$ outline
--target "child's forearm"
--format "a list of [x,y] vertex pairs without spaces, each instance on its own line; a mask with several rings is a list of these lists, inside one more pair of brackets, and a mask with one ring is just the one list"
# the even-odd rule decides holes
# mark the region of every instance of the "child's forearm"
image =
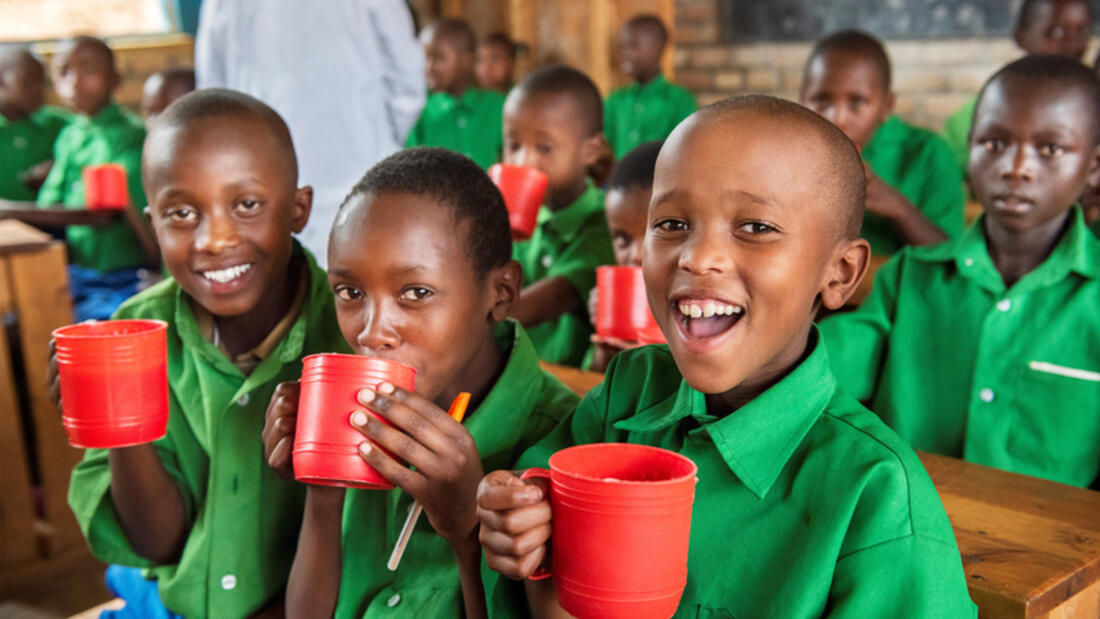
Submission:
[[567,619],[571,616],[562,609],[558,601],[558,597],[551,578],[541,580],[528,580],[524,581],[525,590],[532,615],[535,619]]
[[458,565],[465,616],[469,619],[479,619],[487,617],[487,608],[481,576],[481,547],[478,541],[478,535],[476,527],[471,536],[464,543],[453,545],[455,558]]
[[122,529],[135,553],[158,564],[171,563],[178,559],[183,547],[188,527],[184,501],[174,479],[166,472],[151,443],[135,446],[108,450],[108,458],[111,474],[111,498]]
[[580,295],[569,280],[561,276],[557,276],[538,281],[523,288],[519,300],[513,307],[511,316],[520,322],[523,326],[528,327],[552,320],[574,309],[581,301]]
[[341,521],[345,490],[311,485],[307,491],[304,516],[297,549],[286,589],[286,617],[332,617],[338,598],[342,567],[341,543]]
[[913,204],[899,192],[893,189],[892,202],[888,216],[899,236],[909,245],[924,245],[942,242],[948,238],[944,231],[929,219]]

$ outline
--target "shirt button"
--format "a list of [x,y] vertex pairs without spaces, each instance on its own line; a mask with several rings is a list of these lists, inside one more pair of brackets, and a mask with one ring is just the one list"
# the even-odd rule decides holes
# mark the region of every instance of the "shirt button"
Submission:
[[996,306],[998,310],[1002,312],[1006,312],[1010,309],[1012,304],[1010,299],[1004,299],[999,301]]
[[467,122],[465,118],[463,117],[459,117],[456,122],[457,126],[457,127],[461,129],[466,127]]
[[964,265],[968,267],[973,265],[974,261],[972,258],[966,258],[964,261]]
[[401,595],[396,593],[387,599],[386,604],[387,607],[392,608],[396,607],[401,601]]
[[237,398],[236,403],[240,406],[246,406],[250,399],[248,393],[243,393]]
[[979,397],[983,402],[988,403],[992,402],[995,397],[994,391],[989,388],[983,388],[979,393]]
[[13,140],[12,144],[14,148],[20,149],[24,149],[27,144],[27,140],[22,136],[16,136]]
[[630,140],[638,140],[639,138],[639,132],[637,131],[630,131],[628,136]]
[[644,112],[644,105],[640,103],[636,103],[634,107],[634,111],[639,114],[643,112]]
[[237,584],[237,580],[234,574],[228,574],[223,576],[221,580],[221,585],[224,590],[231,590],[235,588]]
[[551,256],[548,255],[544,255],[541,260],[541,263],[544,268],[549,268],[552,264],[553,261]]

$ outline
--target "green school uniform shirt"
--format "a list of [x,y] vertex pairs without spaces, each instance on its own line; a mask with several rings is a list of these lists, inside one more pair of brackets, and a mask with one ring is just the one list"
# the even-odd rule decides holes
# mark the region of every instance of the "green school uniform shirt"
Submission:
[[604,108],[604,132],[612,148],[616,159],[620,159],[637,146],[645,142],[665,139],[680,122],[696,110],[696,102],[693,94],[685,88],[668,82],[662,73],[645,84],[636,82],[613,91],[606,100]]
[[951,148],[963,179],[968,179],[969,136],[972,124],[973,115],[977,101],[977,96],[974,96],[949,117],[945,122],[941,135]]
[[[544,206],[539,211],[536,230],[528,241],[514,243],[512,256],[522,265],[525,285],[547,278],[561,276],[566,278],[578,292],[579,298],[585,299],[595,284],[595,267],[616,263],[603,208],[603,192],[590,183],[585,192],[569,206],[555,212]],[[551,363],[579,367],[589,346],[593,330],[583,300],[571,311],[554,320],[530,327],[527,331],[541,359]]]
[[406,147],[429,146],[442,147],[467,156],[483,168],[487,168],[500,160],[503,140],[502,112],[505,96],[497,91],[469,88],[459,98],[444,92],[436,92],[429,95],[420,116],[406,140]]
[[[460,617],[464,614],[459,575],[450,544],[437,534],[423,515],[419,520],[396,572],[388,571],[386,564],[413,499],[399,488],[389,491],[348,490],[346,494],[343,519],[341,587],[335,616],[339,618],[377,617]],[[553,429],[576,405],[579,398],[555,378],[540,369],[537,355],[522,327],[513,320],[498,324],[496,332],[498,344],[508,355],[506,367],[479,407],[468,415],[464,424],[474,438],[486,472],[510,468],[524,451]]]
[[37,194],[26,185],[20,177],[35,166],[52,158],[54,145],[58,135],[71,118],[70,114],[62,109],[50,106],[42,106],[27,118],[13,121],[0,114],[0,199],[34,202]]
[[[604,382],[588,393],[572,416],[520,458],[518,467],[545,466],[551,453],[572,445],[605,442],[645,444],[672,450],[692,459],[698,467],[689,546],[687,583],[675,617],[818,617],[826,614],[853,617],[974,617],[977,610],[969,598],[961,561],[951,527],[933,484],[913,451],[869,411],[836,387],[826,351],[815,331],[810,340],[811,353],[789,374],[743,407],[721,417],[707,413],[704,395],[684,382],[666,345],[649,346],[620,353],[611,362]],[[483,567],[487,596],[497,617],[514,614],[516,585]]]
[[[85,202],[82,172],[85,166],[109,163],[121,164],[126,170],[131,206],[140,214],[147,204],[141,182],[141,156],[145,132],[141,119],[113,102],[93,117],[78,115],[62,130],[56,141],[54,152],[54,164],[39,193],[37,202],[42,207],[60,204],[69,207],[83,207]],[[121,218],[103,227],[68,226],[66,232],[71,262],[105,272],[142,266],[146,260],[139,241],[127,222]]]
[[942,245],[907,249],[877,271],[872,292],[857,311],[829,318],[821,324],[840,384],[873,410],[917,450],[928,451],[1077,486],[1089,486],[1100,469],[1100,242],[1086,229],[1080,210],[1074,207],[1067,230],[1047,259],[1007,290],[987,251],[983,214],[960,239]]
[[337,326],[332,295],[325,274],[296,242],[296,251],[305,256],[310,274],[309,289],[300,314],[275,348],[247,377],[212,343],[202,336],[191,311],[189,298],[171,278],[128,300],[117,312],[115,318],[145,318],[167,320],[170,409],[167,435],[153,444],[165,469],[174,480],[186,506],[190,530],[178,563],[156,566],[134,552],[121,528],[110,497],[110,472],[106,451],[89,449],[72,474],[69,502],[93,553],[104,562],[152,568],[149,574],[157,579],[161,599],[169,610],[192,619],[204,617],[243,617],[251,614],[285,587],[296,546],[304,503],[305,485],[280,478],[265,462],[261,437],[266,408],[277,383],[300,378],[302,357],[318,352],[350,352]]
[[[895,116],[890,116],[877,130],[862,150],[863,157],[872,170],[888,185],[901,193],[930,220],[939,227],[951,238],[958,236],[964,228],[963,208],[965,201],[964,185],[950,149],[938,135],[926,129],[910,126]],[[873,213],[867,212],[864,217],[861,236],[869,241],[873,255],[891,255],[902,247],[903,243],[887,220]]]

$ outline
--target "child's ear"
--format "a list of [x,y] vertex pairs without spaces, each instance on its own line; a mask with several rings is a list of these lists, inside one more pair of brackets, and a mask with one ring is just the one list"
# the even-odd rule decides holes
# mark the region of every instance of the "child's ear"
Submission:
[[296,190],[292,207],[292,231],[299,234],[304,228],[308,221],[312,206],[313,195],[313,191],[312,187],[307,185]]
[[830,310],[840,310],[856,290],[866,273],[871,252],[867,240],[860,238],[844,242],[835,252],[825,279],[821,295],[822,304]]
[[602,154],[607,147],[607,142],[603,132],[598,132],[585,139],[582,145],[582,155],[584,167],[588,168],[596,164]]
[[893,91],[888,91],[886,95],[882,112],[879,122],[880,125],[886,121],[889,116],[893,113],[896,103],[896,93]]
[[518,301],[523,282],[522,268],[516,260],[510,260],[509,262],[492,270],[488,276],[488,282],[492,303],[489,314],[490,319],[494,322],[499,322],[504,320],[510,315],[513,305]]
[[1088,185],[1094,187],[1100,187],[1100,145],[1099,143],[1093,151],[1088,176]]

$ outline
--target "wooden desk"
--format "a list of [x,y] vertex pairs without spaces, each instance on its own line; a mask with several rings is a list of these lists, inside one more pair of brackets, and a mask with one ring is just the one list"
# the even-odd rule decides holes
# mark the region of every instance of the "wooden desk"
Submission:
[[952,524],[961,553],[972,599],[978,604],[980,617],[1001,618],[1063,617],[1100,618],[1100,493],[1012,473],[937,455],[921,453],[920,457],[936,486]]
[[103,226],[115,220],[122,215],[119,210],[91,210],[83,208],[70,208],[59,206],[44,208],[37,207],[34,203],[16,202],[0,200],[0,220],[16,220],[33,226],[54,227],[61,227],[69,225],[76,225]]
[[560,380],[567,387],[582,397],[591,389],[602,382],[604,377],[602,373],[592,372],[570,367],[551,364],[540,360],[540,367]]

